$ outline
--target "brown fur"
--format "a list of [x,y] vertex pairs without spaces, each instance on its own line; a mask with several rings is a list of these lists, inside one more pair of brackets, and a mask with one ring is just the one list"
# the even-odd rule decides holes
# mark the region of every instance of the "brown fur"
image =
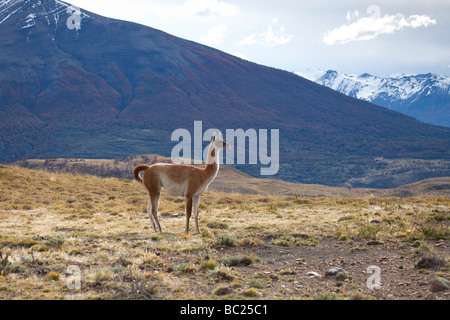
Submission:
[[[186,199],[186,233],[189,233],[189,222],[192,212],[192,208],[194,204],[195,221],[197,232],[200,232],[198,226],[198,212],[199,198],[200,194],[204,192],[217,174],[219,167],[216,156],[218,153],[215,148],[224,149],[229,148],[225,141],[217,139],[214,136],[210,146],[207,164],[203,168],[190,165],[161,164],[157,164],[150,166],[143,164],[136,167],[133,172],[134,178],[145,186],[148,192],[150,200],[147,210],[154,230],[161,232],[161,228],[157,216],[158,204],[160,195],[162,188],[165,188],[168,192],[178,196],[184,196]],[[143,172],[142,178],[139,174]]]

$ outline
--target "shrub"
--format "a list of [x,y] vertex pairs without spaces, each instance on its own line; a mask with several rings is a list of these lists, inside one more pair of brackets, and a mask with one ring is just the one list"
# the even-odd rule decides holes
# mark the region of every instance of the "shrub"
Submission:
[[113,275],[111,271],[107,270],[99,270],[94,274],[93,278],[95,282],[101,282],[106,281],[111,279]]
[[212,229],[226,229],[228,228],[228,224],[220,222],[209,222],[208,224],[207,222],[207,227],[211,228]]
[[[125,276],[119,276],[119,280],[121,281],[121,287],[120,291],[121,295],[130,299],[136,299],[147,300],[154,299],[154,296],[158,293],[159,289],[158,285],[154,283],[157,278],[148,273],[142,275],[139,271],[133,270],[130,266],[129,270],[129,274]],[[126,288],[125,283],[129,283],[129,288]]]
[[183,270],[184,273],[193,273],[198,270],[198,267],[194,265],[190,265],[186,266]]
[[251,238],[247,238],[242,241],[242,244],[246,246],[255,247],[263,243],[263,242],[260,238],[254,237],[249,237]]
[[180,262],[182,263],[172,265],[168,270],[169,272],[174,271],[184,271],[192,264],[188,262]]
[[64,241],[63,239],[57,238],[50,238],[43,243],[48,247],[59,248],[63,245]]
[[223,270],[215,270],[211,271],[211,276],[218,280],[219,281],[233,281],[235,278],[235,276],[228,272]]
[[6,275],[11,269],[11,263],[8,261],[9,255],[7,254],[6,253],[4,257],[1,251],[0,252],[0,275]]
[[223,259],[221,263],[225,266],[248,266],[252,264],[253,263],[253,259],[250,257],[244,256],[231,256]]
[[377,240],[377,234],[382,230],[381,226],[377,225],[364,225],[366,226],[362,226],[358,231],[358,237],[368,240]]
[[206,269],[213,270],[217,267],[217,264],[213,261],[209,261],[211,260],[202,262],[201,267],[202,269]]
[[450,237],[450,232],[448,227],[444,225],[445,226],[440,225],[442,226],[423,226],[419,229],[425,235],[425,239],[430,240],[446,240]]
[[353,276],[349,275],[344,272],[339,272],[336,276],[336,280],[341,281],[345,281],[346,279],[353,280]]
[[280,246],[287,246],[292,245],[295,243],[295,239],[293,236],[289,235],[285,235],[277,239],[272,240],[272,244]]
[[280,273],[282,275],[296,275],[297,273],[297,271],[289,269],[285,269],[287,270],[281,270]]
[[[161,260],[156,254],[152,253],[147,253],[143,255],[141,264],[142,266],[149,265],[157,265],[161,263]],[[128,263],[127,265],[124,266],[128,266]]]
[[255,288],[251,288],[247,290],[244,293],[245,296],[250,297],[256,297],[258,294],[257,290]]
[[439,257],[435,256],[431,256],[429,257],[425,257],[418,261],[415,267],[419,269],[431,269],[438,270],[442,267],[445,267],[446,265],[447,264],[445,260]]
[[221,296],[226,295],[232,293],[232,289],[228,287],[224,286],[220,286],[214,290],[213,293],[215,295]]
[[256,279],[254,279],[249,282],[249,286],[252,288],[260,288],[264,287],[264,284],[260,281]]
[[236,245],[236,241],[235,240],[232,236],[225,234],[226,235],[221,235],[217,237],[216,238],[216,243],[215,241],[216,246],[227,247],[235,246]]
[[46,275],[45,279],[49,281],[58,281],[60,278],[60,274],[56,272],[50,272]]

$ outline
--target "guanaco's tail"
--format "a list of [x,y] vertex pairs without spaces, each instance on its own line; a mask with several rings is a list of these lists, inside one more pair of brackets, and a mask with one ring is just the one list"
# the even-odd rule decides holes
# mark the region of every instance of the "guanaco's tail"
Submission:
[[138,166],[134,169],[133,173],[135,180],[141,183],[142,183],[142,180],[139,174],[142,171],[144,171],[149,168],[149,166],[144,164]]

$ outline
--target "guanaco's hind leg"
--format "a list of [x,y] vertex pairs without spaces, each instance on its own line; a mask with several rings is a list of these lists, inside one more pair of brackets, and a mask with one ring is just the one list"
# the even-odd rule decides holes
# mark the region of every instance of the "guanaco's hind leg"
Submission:
[[151,196],[150,199],[147,209],[147,213],[149,214],[149,217],[155,232],[162,232],[160,224],[157,215],[158,211],[159,199],[159,194],[153,196]]
[[192,206],[193,198],[191,197],[187,197],[186,200],[186,231],[185,229],[186,234],[189,234],[189,221],[191,216],[192,210]]
[[152,209],[152,202],[150,199],[147,207],[147,212],[149,216],[150,221],[155,232],[157,232],[156,225],[155,227],[155,222],[153,218]]

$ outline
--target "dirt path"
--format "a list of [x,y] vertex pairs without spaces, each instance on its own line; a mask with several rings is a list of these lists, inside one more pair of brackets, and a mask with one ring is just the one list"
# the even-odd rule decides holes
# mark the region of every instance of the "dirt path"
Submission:
[[[419,259],[412,246],[393,244],[373,245],[369,246],[363,245],[355,246],[330,240],[322,241],[318,247],[300,247],[278,248],[268,245],[257,250],[257,254],[263,257],[263,265],[276,271],[290,268],[296,271],[293,291],[301,293],[309,292],[313,295],[328,291],[338,293],[362,290],[361,293],[370,295],[380,299],[424,299],[429,293],[429,283],[433,277],[432,272],[422,270],[421,273],[415,266]],[[370,290],[367,286],[368,279],[370,284],[375,284],[373,277],[375,272],[367,273],[369,266],[379,267],[380,273],[380,289]],[[333,267],[338,267],[344,270],[351,278],[338,280],[334,277],[323,276]],[[447,299],[450,294],[446,293],[436,295],[437,297]],[[317,272],[321,277],[308,276],[308,272]],[[449,250],[442,248],[439,252],[448,256]]]
[[[242,286],[230,283],[225,291],[231,299],[244,293],[249,283],[256,288],[258,295],[254,298],[261,299],[301,299],[308,298],[330,299],[351,297],[356,298],[369,298],[397,300],[450,299],[450,291],[430,293],[430,281],[438,276],[448,277],[450,272],[416,268],[416,264],[424,254],[418,254],[414,245],[407,245],[395,243],[372,244],[362,243],[349,244],[333,239],[322,239],[318,246],[292,246],[284,247],[265,243],[256,247],[238,247],[224,248],[219,251],[217,259],[233,256],[257,256],[258,262],[248,266],[237,266],[231,268],[231,274],[237,275],[238,279],[245,279]],[[213,291],[214,286],[204,282],[205,277],[197,273],[189,276],[192,287],[192,294],[196,295]],[[324,276],[331,268],[342,268],[346,275],[332,276]],[[379,269],[380,283],[380,289],[369,289],[368,285],[376,285],[374,269]],[[435,248],[439,256],[448,258],[450,250],[444,246]],[[368,274],[368,268],[372,266],[376,267]],[[437,242],[429,242],[429,246],[434,246]],[[198,252],[191,255],[198,256]]]

